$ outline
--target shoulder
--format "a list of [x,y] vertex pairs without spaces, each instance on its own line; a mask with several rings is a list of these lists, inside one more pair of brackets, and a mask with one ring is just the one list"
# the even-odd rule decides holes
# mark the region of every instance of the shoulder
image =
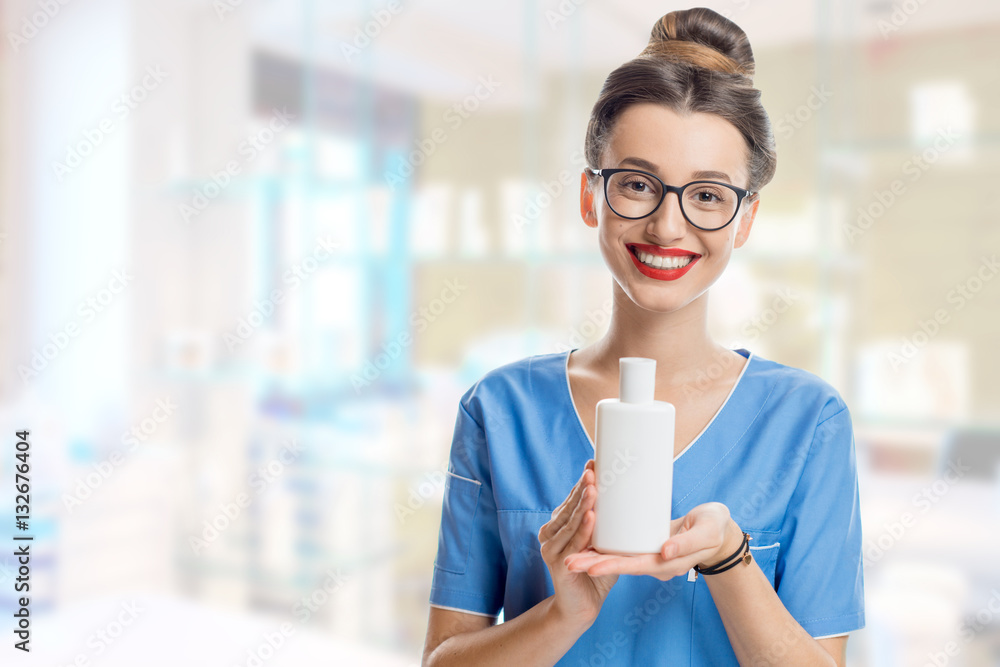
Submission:
[[817,425],[842,412],[848,414],[848,406],[838,390],[825,379],[807,370],[768,359],[754,354],[756,378],[770,387],[770,404],[787,409],[804,410],[813,412]]
[[529,401],[534,394],[541,392],[551,392],[559,381],[565,382],[565,369],[566,351],[528,356],[496,367],[482,374],[465,392],[461,398],[461,406],[482,424],[485,416],[500,406],[506,409],[512,409]]

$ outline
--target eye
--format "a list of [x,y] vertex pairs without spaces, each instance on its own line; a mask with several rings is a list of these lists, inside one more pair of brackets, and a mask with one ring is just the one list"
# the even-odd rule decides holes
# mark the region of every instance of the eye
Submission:
[[727,204],[734,198],[733,194],[727,189],[722,187],[705,184],[700,184],[687,195],[688,199],[693,203],[702,206],[715,206]]
[[622,187],[633,191],[640,194],[649,192],[650,186],[648,182],[638,177],[630,176],[622,180]]
[[634,200],[645,200],[658,197],[660,191],[659,184],[649,177],[637,172],[617,172],[611,179],[609,183],[610,189],[619,195]]

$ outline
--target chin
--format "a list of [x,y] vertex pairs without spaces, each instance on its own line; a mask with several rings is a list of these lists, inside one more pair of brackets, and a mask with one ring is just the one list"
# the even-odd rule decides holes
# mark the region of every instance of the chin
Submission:
[[650,312],[666,313],[678,311],[696,299],[699,295],[692,296],[690,291],[686,289],[679,289],[675,286],[654,284],[633,284],[624,286],[619,282],[619,286],[628,298],[638,307]]

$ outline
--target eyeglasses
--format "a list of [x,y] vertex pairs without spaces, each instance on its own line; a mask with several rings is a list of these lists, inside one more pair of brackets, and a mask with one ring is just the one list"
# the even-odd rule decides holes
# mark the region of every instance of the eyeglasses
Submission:
[[620,217],[628,219],[639,219],[649,216],[657,210],[668,192],[677,193],[681,211],[687,221],[697,228],[707,231],[718,230],[728,225],[735,217],[743,200],[757,193],[727,183],[704,180],[691,182],[683,186],[669,186],[652,173],[631,169],[594,169],[586,167],[587,172],[604,177],[604,193],[611,210]]

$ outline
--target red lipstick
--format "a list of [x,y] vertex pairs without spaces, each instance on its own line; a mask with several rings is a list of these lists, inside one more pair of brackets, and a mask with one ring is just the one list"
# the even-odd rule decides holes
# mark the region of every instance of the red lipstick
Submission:
[[[658,246],[645,244],[627,244],[630,256],[637,269],[644,275],[659,280],[675,280],[681,277],[693,267],[701,255],[693,252],[678,248],[663,248]],[[693,259],[685,266],[675,269],[664,269],[647,266],[640,261],[637,255],[638,251],[655,255],[671,257],[678,256],[689,256]]]

